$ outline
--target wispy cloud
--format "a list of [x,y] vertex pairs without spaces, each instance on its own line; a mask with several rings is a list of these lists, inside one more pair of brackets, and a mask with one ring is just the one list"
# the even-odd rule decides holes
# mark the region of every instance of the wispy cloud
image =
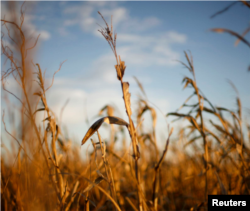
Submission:
[[[25,32],[27,37],[31,38],[31,37],[36,39],[40,33],[40,39],[43,40],[47,40],[51,38],[51,34],[48,31],[44,30],[38,30],[35,25],[34,22],[37,18],[41,19],[42,18],[31,14],[30,11],[30,9],[34,7],[31,6],[37,3],[28,2],[30,3],[26,6],[25,4],[23,10],[25,11],[24,18],[25,21],[24,22],[22,28],[23,32]],[[14,17],[13,14],[6,5],[8,3],[1,3],[1,18],[7,20],[12,21]],[[5,27],[1,27],[4,32],[6,35]],[[18,17],[17,20],[18,24],[20,24],[20,20]],[[17,11],[17,14],[20,14],[20,11]]]
[[[122,60],[124,60],[129,67],[136,68],[143,68],[153,66],[172,66],[177,64],[176,60],[180,60],[180,54],[174,50],[173,45],[178,44],[182,44],[186,42],[187,38],[184,34],[180,34],[174,31],[170,31],[162,34],[155,34],[151,36],[147,35],[120,34],[117,37],[119,43],[119,47],[117,49],[118,54],[121,55]],[[114,76],[110,78],[110,73],[114,71],[115,58],[110,49],[110,53],[101,56],[93,62],[93,72],[95,72],[101,77],[111,82],[116,79]],[[100,67],[102,67],[100,71]]]
[[100,23],[101,19],[97,12],[100,11],[106,20],[109,22],[111,21],[111,16],[113,17],[112,22],[114,28],[118,28],[122,31],[128,31],[139,32],[147,30],[160,24],[162,22],[158,18],[154,17],[140,18],[131,17],[127,8],[119,6],[114,2],[111,6],[112,1],[108,4],[105,2],[84,2],[83,4],[71,6],[67,5],[63,13],[66,17],[64,21],[64,26],[66,27],[78,24],[84,32],[90,32],[95,34],[99,27],[96,23]]
[[[110,5],[108,4],[98,4],[85,2],[81,5],[67,6],[64,11],[66,17],[64,23],[65,29],[70,26],[77,25],[86,33],[91,33],[103,39],[101,35],[97,30],[101,28],[95,23],[98,23],[104,27],[106,27],[100,16],[96,13],[99,9],[110,25],[111,18],[111,14],[113,18],[112,21],[114,29],[119,30],[117,38],[118,48],[118,54],[122,55],[122,59],[126,61],[127,64],[143,67],[148,67],[153,65],[170,66],[177,64],[176,60],[180,60],[180,54],[174,50],[174,45],[179,44],[184,44],[188,38],[185,34],[181,34],[175,31],[166,31],[155,33],[152,29],[157,26],[160,26],[161,22],[157,17],[143,17],[145,18],[132,17],[128,9],[117,4]],[[114,59],[112,52],[99,57],[94,63],[93,68],[102,66],[102,71],[98,73],[110,80],[109,74],[110,70],[110,64],[112,64]],[[66,34],[60,28],[62,34]]]

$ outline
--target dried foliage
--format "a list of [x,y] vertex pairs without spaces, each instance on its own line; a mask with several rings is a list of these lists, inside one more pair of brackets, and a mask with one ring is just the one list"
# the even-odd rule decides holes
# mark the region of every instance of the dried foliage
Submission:
[[[148,100],[142,84],[136,79],[138,85],[144,97],[138,99],[138,109],[132,113],[128,82],[123,82],[126,66],[116,51],[116,34],[113,35],[113,27],[109,25],[99,12],[106,26],[100,31],[109,44],[115,56],[117,63],[114,70],[121,85],[121,97],[124,101],[124,108],[127,113],[127,120],[114,116],[115,108],[110,105],[101,105],[99,115],[103,115],[87,131],[80,144],[92,143],[91,149],[85,153],[88,160],[82,160],[79,148],[80,140],[75,146],[60,127],[61,123],[52,111],[46,97],[47,90],[53,87],[54,76],[60,70],[62,63],[54,75],[50,86],[46,87],[45,74],[39,64],[33,65],[30,46],[35,47],[38,41],[38,37],[32,40],[28,40],[22,26],[25,20],[24,12],[21,7],[20,20],[16,13],[13,20],[2,20],[2,27],[6,27],[7,34],[2,34],[2,52],[10,68],[2,72],[2,84],[3,92],[7,94],[5,100],[8,110],[2,113],[2,123],[6,132],[2,139],[1,180],[1,210],[137,210],[149,211],[166,210],[207,210],[207,194],[250,194],[250,126],[244,120],[240,98],[238,93],[236,99],[237,107],[235,111],[225,107],[218,107],[203,94],[197,84],[192,56],[185,52],[187,63],[181,62],[189,71],[192,77],[183,77],[184,88],[192,88],[192,93],[177,111],[169,113],[166,116],[176,116],[178,120],[185,119],[189,124],[179,130],[175,128],[176,134],[172,134],[173,129],[166,128],[167,140],[156,141],[156,129],[157,117],[155,107]],[[111,124],[110,139],[103,140],[98,130],[104,122]],[[123,145],[119,150],[114,147],[116,137],[126,138],[125,133],[130,135],[130,146]],[[5,81],[11,77],[19,87],[18,93],[14,93],[8,90]],[[150,112],[152,120],[152,130],[145,129],[142,118],[146,112]],[[20,118],[16,118],[6,124],[4,118],[14,116],[15,111],[19,112]],[[20,105],[13,105],[8,99],[8,95],[19,100]],[[3,41],[7,38],[18,48],[13,49]],[[196,103],[188,104],[189,100],[196,96]],[[44,114],[44,120],[37,118],[40,113]],[[162,149],[158,146],[159,142],[164,142]],[[11,151],[5,144],[10,143]],[[190,108],[185,113],[182,108]],[[136,118],[136,128],[135,123],[132,118]],[[185,144],[180,146],[180,140]],[[169,158],[165,156],[170,152]],[[12,8],[14,3],[9,3]],[[113,125],[118,125],[114,130]]]

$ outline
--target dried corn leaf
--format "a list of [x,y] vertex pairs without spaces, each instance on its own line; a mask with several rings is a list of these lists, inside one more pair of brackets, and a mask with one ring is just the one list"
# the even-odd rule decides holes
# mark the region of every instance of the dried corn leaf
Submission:
[[48,121],[52,120],[51,119],[51,116],[48,117],[41,121],[43,121],[43,122],[47,120]]
[[219,33],[223,33],[226,32],[236,37],[240,40],[246,44],[250,47],[250,43],[240,35],[233,31],[227,29],[221,28],[214,28],[212,29],[211,30],[211,31]]
[[33,116],[36,112],[43,111],[46,109],[44,108],[39,108],[41,109],[37,109],[33,114]]
[[117,76],[118,80],[121,80],[122,79],[122,75],[120,67],[120,65],[115,65],[116,73],[117,71]]
[[220,126],[212,122],[214,121],[210,120],[209,120],[212,125],[219,131],[224,134],[228,136],[233,140],[235,141],[234,137],[231,135],[233,134],[231,134],[227,131],[225,130]]
[[151,107],[150,111],[151,109],[151,113],[153,121],[153,127],[155,128],[157,120],[157,117],[155,109],[154,109]]
[[183,89],[185,89],[190,83],[194,88],[194,82],[191,78],[185,77],[182,82],[182,83],[186,82]]
[[204,130],[209,133],[209,135],[213,136],[221,145],[221,142],[219,138],[211,131],[205,127],[204,126]]
[[144,113],[148,110],[150,110],[152,118],[153,123],[153,127],[155,128],[157,120],[157,115],[155,109],[149,106],[146,101],[142,100],[140,101],[143,102],[145,105],[138,113],[137,117],[138,119],[141,118],[141,117],[143,114]]
[[126,68],[125,63],[124,61],[120,61],[120,68],[122,76],[123,78],[124,73]]
[[170,113],[169,113],[165,116],[171,116],[169,115],[181,117],[188,119],[191,124],[198,130],[200,131],[200,128],[198,124],[195,119],[191,116],[190,115],[182,114],[174,112]]
[[[241,36],[243,37],[250,31],[250,27],[246,29]],[[235,47],[236,46],[239,44],[240,40],[241,39],[237,39],[235,43]]]
[[108,117],[104,117],[96,121],[89,129],[83,139],[81,144],[83,145],[99,128],[102,124],[104,122],[108,123],[109,124],[114,124],[128,126],[128,123],[122,119],[117,117],[111,116],[106,116]]
[[197,136],[193,138],[189,141],[187,141],[189,142],[185,144],[184,147],[185,148],[196,140],[200,138],[202,138],[202,136]]
[[239,98],[237,97],[238,113],[239,119],[243,118],[242,117],[241,108],[241,102]]
[[84,193],[91,190],[91,189],[100,183],[103,179],[102,177],[97,177],[99,178],[95,179],[94,183],[89,184],[84,190],[82,193]]
[[227,195],[227,193],[226,189],[221,180],[216,170],[214,171],[216,176],[221,190],[221,194],[226,195]]
[[190,59],[187,53],[184,51],[185,56],[189,64],[189,68],[188,68],[192,74],[194,73],[193,62],[192,56],[190,52],[191,62]]
[[124,61],[121,61],[120,55],[119,57],[119,62],[120,64],[119,65],[115,65],[116,73],[117,71],[117,76],[118,80],[122,80],[124,73],[126,68],[125,63]]
[[142,85],[139,81],[135,76],[133,76],[137,83],[137,84],[141,90],[142,92],[145,96],[146,97],[147,97]]
[[103,115],[101,114],[106,110],[107,111],[107,115],[109,116],[113,116],[114,110],[114,108],[112,106],[108,105],[104,106],[99,112],[99,115]]
[[124,95],[124,99],[126,103],[125,102],[126,108],[126,109],[128,116],[131,116],[132,114],[131,107],[130,98],[131,94],[129,92],[129,83],[127,82],[123,82],[122,84],[125,97]]
[[40,97],[42,96],[41,92],[37,92],[32,95],[36,95]]

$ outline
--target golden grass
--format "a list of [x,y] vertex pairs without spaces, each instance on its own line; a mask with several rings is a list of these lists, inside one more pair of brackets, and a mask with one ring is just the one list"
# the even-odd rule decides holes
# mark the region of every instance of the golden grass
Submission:
[[[46,92],[52,85],[45,87],[44,76],[39,64],[33,65],[27,45],[26,32],[22,30],[24,15],[21,8],[20,22],[16,19],[10,20],[1,20],[8,32],[7,37],[15,41],[16,49],[12,49],[2,41],[2,52],[10,63],[10,68],[2,74],[2,88],[22,102],[19,111],[21,117],[18,121],[20,127],[7,128],[2,113],[2,121],[8,138],[2,141],[2,151],[4,155],[1,160],[1,210],[8,210],[141,210],[207,210],[207,194],[249,194],[250,182],[249,169],[250,147],[249,149],[250,131],[249,125],[244,131],[241,101],[237,96],[238,110],[235,112],[226,108],[214,106],[199,89],[196,81],[192,57],[185,53],[187,63],[182,63],[190,72],[192,76],[183,78],[184,86],[193,88],[193,93],[180,108],[189,107],[191,111],[186,113],[174,112],[168,114],[189,120],[190,124],[178,131],[176,136],[171,136],[173,129],[168,128],[169,136],[166,142],[164,150],[158,149],[156,140],[155,127],[157,118],[154,106],[150,106],[143,88],[138,79],[136,80],[145,98],[138,101],[138,109],[135,114],[136,122],[132,120],[132,114],[128,82],[123,82],[126,66],[116,51],[116,35],[102,16],[107,26],[100,31],[111,47],[117,62],[115,66],[117,77],[121,84],[121,97],[123,97],[128,121],[113,116],[113,108],[109,105],[104,107],[100,112],[107,112],[107,117],[101,118],[92,125],[83,137],[82,144],[91,139],[93,150],[88,154],[88,161],[82,161],[78,145],[69,145],[70,140],[66,139],[57,118],[49,108],[46,97]],[[102,140],[101,135],[98,131],[103,122],[120,125],[118,130],[111,130],[110,141]],[[131,145],[128,149],[125,145],[118,151],[114,149],[115,138],[120,133],[123,137],[126,128],[130,136]],[[5,89],[4,82],[9,77],[13,77],[16,83],[20,86],[21,94],[17,95]],[[153,122],[151,131],[144,131],[142,117],[146,111],[151,112]],[[178,140],[187,140],[186,145],[192,149],[192,153],[188,153],[176,144],[169,146],[169,141],[177,144]],[[37,112],[44,112],[45,116],[43,123],[38,125]],[[188,100],[192,97],[197,97],[197,103],[193,105],[188,105]],[[9,152],[3,143],[10,142],[13,149]],[[210,123],[202,118],[204,113],[210,114]],[[9,101],[5,101],[9,106],[8,112],[13,114],[14,110]],[[94,133],[98,133],[98,143],[90,138]],[[165,159],[168,149],[173,154],[170,159]],[[42,102],[43,107],[38,107],[38,102]],[[218,122],[214,122],[214,118],[218,118]],[[34,46],[38,43],[35,39]]]

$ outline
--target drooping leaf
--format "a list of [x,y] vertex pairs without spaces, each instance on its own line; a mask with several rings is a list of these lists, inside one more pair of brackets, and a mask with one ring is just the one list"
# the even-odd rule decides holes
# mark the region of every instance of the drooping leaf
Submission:
[[199,132],[200,130],[200,128],[198,124],[195,119],[191,116],[190,115],[182,114],[174,112],[170,113],[169,113],[165,116],[170,116],[170,115],[172,116],[176,116],[186,118]]
[[102,115],[102,113],[106,110],[107,111],[107,115],[109,116],[113,116],[114,110],[113,106],[107,105],[105,106],[100,110],[98,115]]
[[188,141],[189,142],[185,144],[184,147],[185,148],[189,145],[195,141],[200,138],[202,138],[202,136],[197,136],[195,137]]
[[39,108],[41,109],[37,109],[33,114],[33,116],[36,112],[43,111],[46,109],[44,108]]
[[141,117],[143,114],[144,113],[148,110],[150,110],[152,118],[153,123],[153,127],[155,128],[157,120],[157,115],[155,109],[149,106],[146,101],[142,100],[140,101],[143,102],[145,105],[143,108],[142,107],[138,113],[137,118],[141,118]]
[[51,116],[48,117],[43,120],[43,122],[47,120],[50,121],[51,120]]
[[236,37],[247,45],[249,46],[247,47],[250,47],[250,43],[244,38],[240,35],[233,31],[227,29],[221,28],[214,28],[212,29],[211,30],[211,31],[219,33],[223,33],[226,32]]
[[102,177],[99,177],[95,179],[94,183],[92,183],[87,186],[82,193],[84,193],[91,190],[91,189],[100,183],[103,179]]
[[[250,27],[246,29],[241,36],[243,37],[250,31]],[[241,39],[238,38],[235,43],[235,46],[237,46],[241,40]]]
[[41,97],[42,93],[41,95],[41,92],[35,92],[37,93],[33,93],[33,95],[37,95],[37,96]]
[[184,53],[189,65],[189,68],[188,68],[192,74],[194,73],[193,62],[192,56],[190,52],[191,61],[187,53],[184,51]]
[[104,121],[105,122],[109,124],[112,124],[128,126],[128,123],[122,119],[118,117],[110,116],[106,116],[108,117],[104,117],[96,121],[89,129],[83,139],[81,145],[82,145],[97,131]]

